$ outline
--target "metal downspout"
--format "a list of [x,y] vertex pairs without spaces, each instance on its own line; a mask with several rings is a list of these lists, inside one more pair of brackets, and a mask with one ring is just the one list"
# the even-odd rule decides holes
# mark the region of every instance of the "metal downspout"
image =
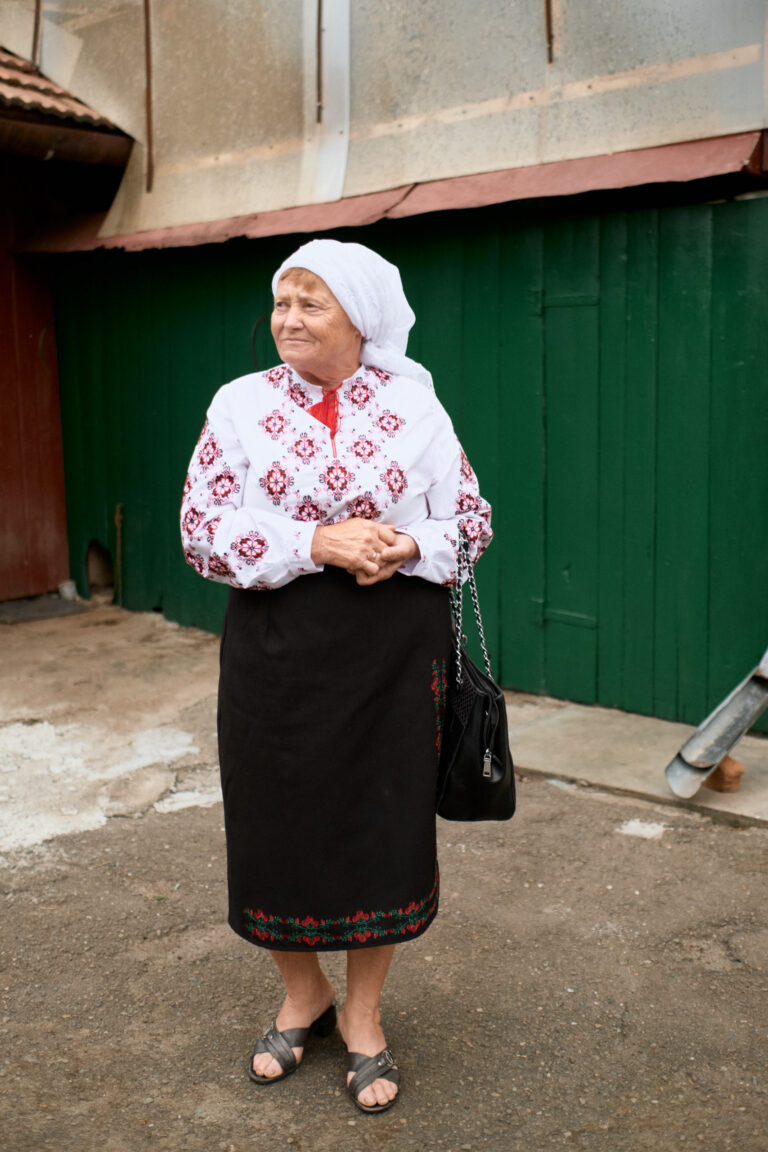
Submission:
[[342,198],[346,176],[349,138],[350,103],[350,0],[304,0],[304,144],[300,176],[299,201],[303,204],[331,202]]

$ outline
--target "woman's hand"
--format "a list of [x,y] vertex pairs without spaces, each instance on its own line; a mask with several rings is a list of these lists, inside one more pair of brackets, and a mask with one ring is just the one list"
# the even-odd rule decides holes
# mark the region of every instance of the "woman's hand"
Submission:
[[418,554],[418,546],[413,538],[404,533],[398,533],[389,525],[354,517],[347,520],[316,528],[312,541],[311,558],[315,564],[329,564],[344,568],[355,577],[359,585],[371,585],[391,577],[405,562]]
[[398,535],[392,527],[365,519],[355,517],[329,525],[319,525],[315,530],[312,542],[311,557],[315,564],[329,564],[343,568],[359,577],[361,575],[374,578],[378,576],[383,562],[384,553],[397,543]]
[[411,558],[419,555],[419,549],[415,540],[405,533],[395,533],[395,539],[393,543],[384,547],[380,552],[377,561],[379,570],[373,575],[369,569],[374,565],[369,565],[365,571],[350,569],[355,576],[359,585],[368,586],[390,578]]

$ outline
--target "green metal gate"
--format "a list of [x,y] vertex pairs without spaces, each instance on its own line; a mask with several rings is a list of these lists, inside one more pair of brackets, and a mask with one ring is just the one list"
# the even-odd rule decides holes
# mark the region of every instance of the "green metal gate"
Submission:
[[[768,642],[768,308],[768,199],[599,213],[500,209],[443,214],[336,233],[338,238],[367,242],[398,263],[418,320],[409,350],[429,366],[494,510],[496,541],[477,571],[501,680],[510,687],[696,722],[752,667]],[[181,560],[176,516],[185,467],[210,398],[221,382],[252,369],[249,343],[253,321],[268,309],[271,271],[304,237],[280,237],[197,249],[134,254],[96,253],[56,259],[55,278],[72,572],[82,588],[87,544],[97,539],[116,556],[115,509],[122,508],[122,591],[127,608],[163,610],[172,620],[217,629],[226,589],[202,582]],[[254,340],[261,367],[275,362],[265,323]]]
[[535,226],[510,239],[506,311],[510,316],[508,374],[514,379],[516,350],[522,384],[501,419],[510,434],[511,473],[506,471],[502,548],[509,573],[502,591],[502,664],[507,682],[568,698],[696,722],[750,669],[768,641],[768,311],[768,200],[571,218]]

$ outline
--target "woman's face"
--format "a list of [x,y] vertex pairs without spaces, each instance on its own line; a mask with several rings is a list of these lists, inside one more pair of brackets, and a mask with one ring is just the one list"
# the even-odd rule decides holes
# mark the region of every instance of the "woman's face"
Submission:
[[353,375],[359,367],[361,336],[323,280],[304,269],[290,269],[280,278],[271,319],[271,331],[280,357],[309,382],[328,385],[337,384]]

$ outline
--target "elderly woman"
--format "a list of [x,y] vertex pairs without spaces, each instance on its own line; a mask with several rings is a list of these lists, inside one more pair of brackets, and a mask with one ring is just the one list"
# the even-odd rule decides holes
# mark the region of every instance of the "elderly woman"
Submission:
[[400,1074],[382,1030],[379,1002],[395,945],[425,933],[438,909],[434,802],[451,632],[448,587],[456,582],[458,533],[465,532],[475,561],[491,539],[489,509],[425,369],[404,354],[413,317],[395,267],[364,246],[314,239],[285,261],[273,279],[272,333],[282,364],[224,385],[214,398],[189,470],[181,513],[185,557],[201,576],[231,585],[221,644],[219,740],[227,845],[230,926],[245,939],[269,951],[285,982],[286,996],[274,1022],[255,1047],[248,1074],[259,1085],[273,1084],[297,1069],[309,1034],[328,1036],[336,1025],[335,991],[319,964],[320,951],[347,951],[347,990],[337,1025],[349,1052],[348,1089],[362,1111],[384,1111],[396,1100]]

